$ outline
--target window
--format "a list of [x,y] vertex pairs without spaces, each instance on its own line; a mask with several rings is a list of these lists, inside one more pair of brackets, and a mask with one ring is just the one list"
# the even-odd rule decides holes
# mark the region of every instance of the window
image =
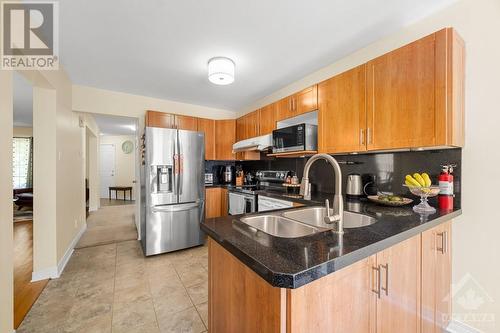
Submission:
[[13,188],[28,188],[32,187],[32,138],[26,138],[15,137],[13,140]]

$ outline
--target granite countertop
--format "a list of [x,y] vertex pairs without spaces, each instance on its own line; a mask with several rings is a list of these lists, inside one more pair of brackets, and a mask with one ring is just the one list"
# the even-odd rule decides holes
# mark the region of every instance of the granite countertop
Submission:
[[[424,217],[412,211],[413,204],[401,207],[390,207],[380,206],[364,200],[354,202],[345,200],[345,210],[373,216],[379,221],[369,226],[344,230],[344,234],[340,236],[331,231],[327,231],[299,238],[282,238],[259,232],[239,221],[240,215],[215,218],[205,220],[201,227],[207,234],[273,286],[285,288],[297,288],[363,259],[447,221],[461,215],[461,209],[457,207],[450,211],[438,210],[433,214]],[[268,191],[259,191],[258,194],[301,203],[308,205],[323,205],[325,198],[333,199],[331,194],[315,194],[311,201],[288,197],[283,193]],[[437,208],[436,201],[430,200],[430,204]]]

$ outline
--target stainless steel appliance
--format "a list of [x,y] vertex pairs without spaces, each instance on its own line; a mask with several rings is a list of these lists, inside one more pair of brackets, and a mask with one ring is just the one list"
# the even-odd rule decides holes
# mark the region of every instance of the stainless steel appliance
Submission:
[[358,197],[363,195],[363,186],[361,176],[358,174],[352,173],[354,174],[349,174],[347,178],[346,195],[352,197]]
[[224,173],[223,172],[223,177],[224,183],[229,184],[233,182],[234,167],[229,165],[227,166],[225,166]]
[[141,184],[143,190],[141,194],[141,242],[145,256],[173,251],[203,244],[205,236],[198,225],[204,220],[205,193],[204,188],[204,171],[205,167],[204,152],[204,134],[200,132],[146,127],[145,133],[145,158],[144,165],[141,171]]
[[304,124],[300,124],[291,126],[274,130],[272,135],[273,137],[273,153],[277,153],[301,151],[313,151],[317,150],[317,126],[315,125],[302,123]]
[[278,171],[267,170],[263,171],[257,171],[255,174],[255,179],[259,183],[254,185],[234,186],[228,187],[229,195],[229,214],[234,215],[254,212],[258,211],[258,197],[260,198],[264,190],[265,191],[283,192],[285,190],[282,184],[290,173],[290,171]]
[[204,184],[207,185],[213,185],[214,181],[213,173],[205,173],[204,178]]
[[256,196],[252,188],[238,187],[230,188],[228,194],[229,198],[228,211],[229,215],[235,215],[247,213],[251,213],[256,211]]

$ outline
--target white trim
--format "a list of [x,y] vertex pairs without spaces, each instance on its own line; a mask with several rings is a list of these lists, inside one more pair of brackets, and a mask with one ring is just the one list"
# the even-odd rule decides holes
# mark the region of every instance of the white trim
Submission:
[[59,278],[72,255],[74,251],[74,248],[87,228],[87,224],[84,223],[69,245],[64,255],[61,259],[56,266],[51,267],[37,271],[32,272],[32,278],[31,282],[34,282],[47,279],[54,279]]
[[466,324],[456,320],[452,320],[446,329],[446,332],[451,333],[481,333],[483,332]]

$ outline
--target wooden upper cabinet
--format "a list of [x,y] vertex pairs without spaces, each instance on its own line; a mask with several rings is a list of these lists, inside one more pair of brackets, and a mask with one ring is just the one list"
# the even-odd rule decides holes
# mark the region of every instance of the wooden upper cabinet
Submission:
[[463,146],[463,81],[464,47],[463,42],[453,29],[447,28],[388,53],[367,63],[367,136],[368,150],[440,146]]
[[377,267],[380,271],[378,282],[380,295],[377,299],[377,308],[376,312],[377,332],[397,333],[401,332],[410,333],[420,333],[420,282],[421,236],[419,235],[377,253]]
[[175,118],[173,114],[149,110],[146,113],[146,126],[149,127],[172,128],[175,128]]
[[150,127],[171,128],[181,129],[186,130],[197,131],[198,122],[196,117],[193,117],[181,115],[176,115],[174,114],[148,110],[146,114],[146,126]]
[[318,106],[318,99],[317,101],[318,96],[317,86],[316,84],[299,92],[294,95],[294,101],[293,105],[295,114],[297,115],[317,110]]
[[365,88],[365,64],[355,68],[322,82],[318,86],[318,105],[319,109],[318,120],[318,137],[319,151],[323,153],[338,153],[364,151],[366,150],[366,111]]
[[451,220],[450,221],[422,233],[422,315],[422,332],[435,333],[444,332],[449,323],[451,315]]
[[264,107],[259,110],[259,136],[270,134],[276,129],[277,113],[277,103],[273,103]]
[[245,115],[246,119],[245,123],[246,127],[246,138],[251,138],[259,136],[259,110],[258,110]]
[[216,142],[215,133],[215,120],[210,119],[198,118],[197,125],[198,131],[205,133],[205,160],[216,160],[215,149]]
[[198,131],[198,121],[196,117],[193,117],[181,115],[175,115],[174,120],[175,118],[175,128],[183,130]]
[[285,98],[284,98],[277,102],[277,121],[278,121],[293,117],[298,115],[316,110],[318,106],[318,92],[317,85],[314,85]]
[[232,153],[232,147],[236,140],[236,120],[215,120],[215,137],[216,145],[215,150],[216,160],[234,160],[236,155]]

